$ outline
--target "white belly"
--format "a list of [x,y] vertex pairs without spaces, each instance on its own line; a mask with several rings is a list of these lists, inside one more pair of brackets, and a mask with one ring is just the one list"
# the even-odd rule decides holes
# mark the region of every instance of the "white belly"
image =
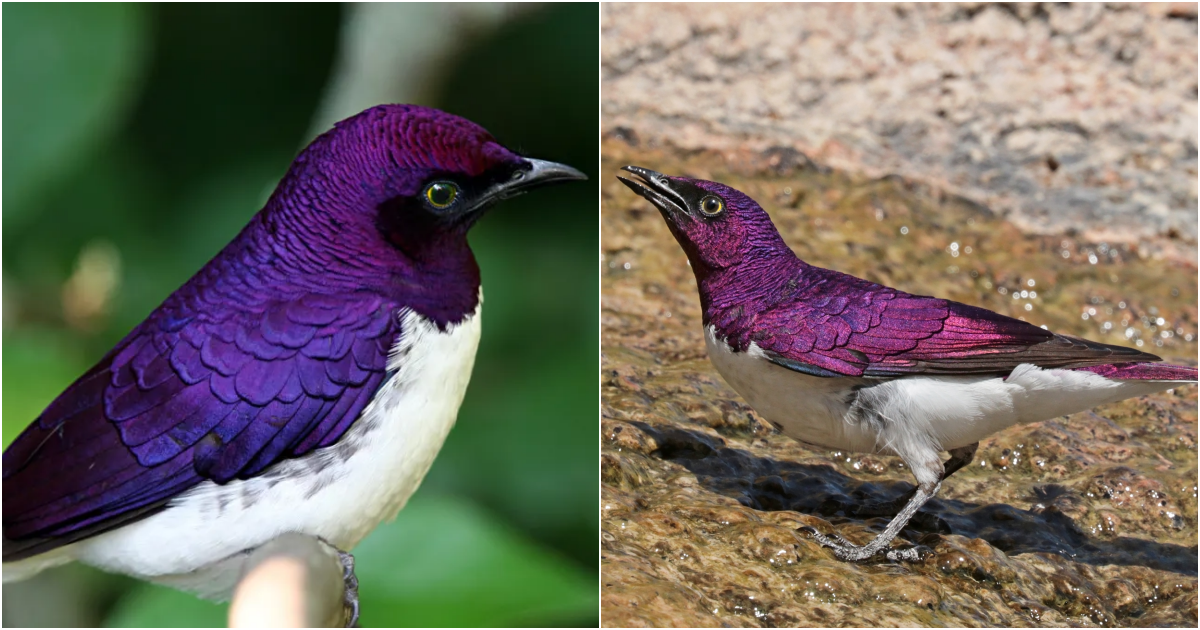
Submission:
[[995,376],[912,376],[889,380],[857,378],[823,378],[802,374],[768,362],[753,343],[748,352],[736,353],[708,326],[704,334],[709,357],[723,378],[764,418],[778,425],[784,434],[801,441],[837,450],[896,453],[907,459],[971,444],[1014,424],[1036,422],[1172,387],[1174,383],[1162,381],[1115,381],[1089,372],[1041,368],[1026,364],[1018,366],[1006,379]]
[[393,519],[422,481],[455,421],[469,381],[480,336],[480,308],[462,323],[444,332],[411,311],[401,315],[403,333],[388,362],[391,375],[357,421],[335,445],[272,466],[258,478],[219,485],[206,481],[173,501],[168,509],[145,519],[65,548],[74,559],[108,570],[146,578],[212,598],[226,598],[241,571],[244,550],[254,548],[287,531],[316,535],[344,550],[349,550],[385,519]]

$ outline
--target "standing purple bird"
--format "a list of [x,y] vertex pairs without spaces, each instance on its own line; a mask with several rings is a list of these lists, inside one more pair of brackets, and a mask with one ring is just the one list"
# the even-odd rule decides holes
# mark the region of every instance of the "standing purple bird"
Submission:
[[[374,107],[337,124],[301,152],[264,207],[234,240],[65,391],[12,444],[3,455],[3,557],[5,582],[72,560],[182,588],[214,599],[228,596],[248,551],[287,531],[312,535],[347,551],[382,521],[394,516],[421,482],[452,426],[467,386],[480,338],[480,272],[466,238],[468,230],[491,205],[542,184],[586,178],[565,165],[520,157],[470,121],[426,107],[389,105]],[[343,553],[350,583],[353,559]]]
[[[919,485],[899,513],[873,541],[862,547],[812,531],[813,537],[843,560],[860,561],[884,552],[890,560],[917,560],[917,549],[890,549],[890,544],[922,505],[936,495],[944,479],[972,461],[980,439],[1015,424],[1036,422],[1197,381],[1197,368],[1156,364],[1161,358],[1132,349],[1053,334],[1039,327],[980,308],[932,297],[916,296],[803,262],[789,249],[763,209],[743,193],[715,182],[668,176],[634,165],[624,167],[642,181],[619,180],[657,207],[688,258],[698,283],[708,355],[725,380],[763,416],[792,438],[831,449],[898,454],[911,469]],[[938,453],[947,450],[951,457],[944,465]]]

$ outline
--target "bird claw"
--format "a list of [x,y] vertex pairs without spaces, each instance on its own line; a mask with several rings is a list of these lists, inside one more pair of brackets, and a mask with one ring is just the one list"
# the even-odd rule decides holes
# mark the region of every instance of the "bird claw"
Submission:
[[866,560],[878,554],[884,554],[887,559],[894,562],[914,562],[920,560],[920,554],[917,548],[895,549],[872,549],[871,545],[859,546],[852,543],[837,535],[826,535],[809,526],[798,528],[809,532],[811,538],[823,546],[831,548],[835,556],[842,561],[855,562]]
[[811,526],[803,526],[797,531],[804,531],[810,534],[810,538],[827,547],[830,547],[836,550],[843,547],[858,548],[857,546],[836,534],[828,535],[823,534]]
[[920,560],[922,555],[920,546],[900,549],[888,549],[885,556],[889,561],[898,562],[916,562]]
[[344,605],[347,613],[346,628],[359,628],[359,613],[358,580],[355,573],[355,560],[352,554],[339,550],[338,555],[343,568],[344,590]]

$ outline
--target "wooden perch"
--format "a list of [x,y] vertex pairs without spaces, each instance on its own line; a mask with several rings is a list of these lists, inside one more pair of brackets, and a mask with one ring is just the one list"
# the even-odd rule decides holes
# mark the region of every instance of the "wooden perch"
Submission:
[[291,533],[282,535],[253,551],[248,558],[243,574],[234,592],[229,612],[229,627],[344,627],[347,619],[344,598],[343,569],[336,550],[317,538],[300,534]]

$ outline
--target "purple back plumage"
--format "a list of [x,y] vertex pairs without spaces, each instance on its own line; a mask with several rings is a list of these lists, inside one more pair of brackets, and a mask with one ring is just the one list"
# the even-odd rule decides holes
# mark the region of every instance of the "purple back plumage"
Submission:
[[21,559],[160,510],[167,500],[206,479],[220,483],[252,477],[272,464],[331,444],[343,435],[384,381],[389,351],[403,333],[397,315],[407,309],[444,328],[461,322],[479,303],[479,271],[466,240],[467,231],[490,200],[441,212],[421,197],[433,180],[453,181],[460,195],[482,195],[523,174],[530,163],[503,147],[475,123],[433,109],[398,105],[374,107],[339,123],[301,152],[267,203],[234,240],[56,400],[4,453],[4,560]]
[[1039,327],[983,309],[943,299],[913,295],[835,271],[814,267],[799,259],[784,242],[765,211],[748,196],[723,184],[683,177],[671,177],[638,167],[625,167],[642,181],[621,180],[657,207],[689,259],[698,284],[704,322],[735,351],[746,352],[754,345],[771,361],[790,369],[816,376],[898,377],[910,374],[1006,374],[1020,364],[1084,369],[1113,378],[1175,380],[1196,380],[1196,368],[1145,365],[1162,359],[1133,349],[1053,334]]

